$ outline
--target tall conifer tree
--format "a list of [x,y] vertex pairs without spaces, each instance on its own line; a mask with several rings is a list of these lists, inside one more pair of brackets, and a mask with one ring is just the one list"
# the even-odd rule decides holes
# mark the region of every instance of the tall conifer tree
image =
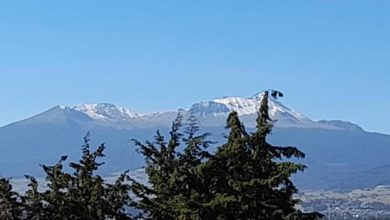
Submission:
[[[297,190],[289,178],[292,174],[305,169],[304,165],[293,163],[285,160],[292,157],[302,158],[306,155],[294,147],[284,147],[274,146],[268,143],[266,139],[267,135],[271,132],[272,126],[268,111],[268,107],[269,91],[265,91],[258,114],[256,132],[248,134],[240,121],[236,112],[230,113],[227,120],[227,126],[230,130],[226,144],[222,145],[217,151],[213,160],[209,161],[209,170],[214,174],[211,187],[214,196],[210,203],[210,205],[217,215],[214,219],[262,219],[266,220],[275,219],[316,219],[322,216],[316,213],[310,213],[306,214],[296,209],[297,200],[293,198],[293,194],[297,192]],[[278,91],[271,91],[272,97],[276,98],[283,95]]]
[[46,175],[47,189],[42,192],[38,191],[38,183],[34,177],[26,176],[30,181],[29,188],[26,194],[23,198],[23,202],[26,206],[25,213],[26,219],[42,219],[46,220],[67,219],[71,220],[80,219],[86,220],[111,219],[132,219],[126,213],[124,208],[130,205],[131,200],[129,195],[130,185],[124,182],[128,179],[126,172],[119,176],[113,184],[106,183],[103,178],[95,173],[102,164],[96,160],[104,156],[103,152],[105,148],[104,145],[100,145],[95,151],[91,151],[89,143],[89,134],[85,138],[85,143],[82,147],[82,157],[78,163],[70,163],[70,167],[75,171],[71,174],[63,171],[63,163],[68,157],[62,156],[57,164],[51,166],[41,165]]
[[[140,147],[140,152],[145,156],[147,164],[146,171],[149,177],[150,186],[144,185],[134,180],[132,186],[133,191],[141,200],[134,206],[146,212],[144,218],[160,220],[193,219],[201,219],[202,213],[201,204],[203,194],[207,191],[197,168],[201,165],[211,156],[205,149],[209,146],[211,142],[205,140],[208,134],[197,135],[199,128],[195,117],[190,117],[184,133],[180,130],[183,125],[182,121],[183,117],[179,114],[173,123],[170,133],[170,138],[167,143],[163,137],[158,131],[153,142],[146,142],[145,144],[135,140],[136,145]],[[178,151],[178,147],[182,144],[184,145],[182,151]]]
[[[135,206],[146,213],[145,217],[153,219],[188,219],[253,220],[259,219],[270,220],[318,219],[322,216],[317,213],[304,213],[296,208],[298,201],[292,197],[298,191],[290,179],[291,175],[306,168],[302,165],[287,161],[290,157],[302,158],[306,155],[294,147],[286,147],[274,146],[268,143],[266,138],[272,130],[272,121],[269,116],[268,108],[269,91],[265,91],[258,114],[256,131],[248,134],[235,111],[229,114],[226,127],[230,130],[226,143],[218,147],[214,155],[204,150],[211,143],[205,140],[207,133],[196,137],[195,133],[198,129],[196,123],[190,123],[184,138],[180,130],[182,117],[180,115],[173,124],[168,144],[158,131],[154,142],[136,143],[140,148],[141,153],[145,155],[147,163],[146,171],[149,177],[150,185],[143,185],[133,180],[132,188],[134,193],[142,199]],[[274,99],[283,95],[280,91],[271,90],[271,95]],[[184,144],[183,151],[178,150],[180,143]],[[189,121],[195,121],[193,117]]]

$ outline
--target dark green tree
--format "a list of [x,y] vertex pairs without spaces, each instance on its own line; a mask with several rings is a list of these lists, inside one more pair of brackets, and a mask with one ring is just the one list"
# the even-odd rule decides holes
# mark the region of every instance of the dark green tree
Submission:
[[[150,187],[133,180],[132,187],[133,191],[141,200],[136,204],[136,208],[143,210],[145,214],[144,218],[157,219],[155,220],[163,219],[167,220],[174,219],[201,219],[202,213],[201,204],[204,199],[204,194],[208,192],[207,188],[204,188],[203,178],[201,177],[199,168],[211,155],[205,150],[212,142],[205,140],[209,134],[205,133],[200,135],[195,134],[199,131],[198,124],[194,116],[190,118],[183,134],[180,130],[183,124],[182,121],[183,117],[179,114],[175,121],[173,122],[169,140],[166,142],[163,136],[158,131],[153,142],[147,141],[145,144],[135,140],[136,145],[140,147],[140,152],[145,156],[147,164],[146,171],[149,178]],[[180,152],[177,151],[181,144],[184,145]]]
[[178,214],[177,219],[207,219],[208,215],[206,210],[203,204],[208,201],[209,195],[209,190],[205,187],[204,166],[205,162],[209,160],[213,156],[206,150],[213,142],[207,140],[207,137],[211,134],[207,133],[197,134],[199,131],[199,124],[197,120],[194,116],[191,116],[187,121],[187,125],[184,132],[184,137],[182,140],[184,145],[184,149],[178,153],[177,166],[173,175],[173,183],[175,187],[175,193],[172,197],[178,207],[176,207]]
[[[265,91],[258,114],[257,123],[257,128],[254,133],[248,134],[240,121],[236,112],[232,112],[227,119],[227,126],[230,130],[226,144],[222,145],[217,151],[213,160],[209,161],[209,170],[213,175],[213,179],[209,187],[212,191],[214,195],[209,205],[214,211],[215,215],[215,219],[312,219],[317,219],[322,216],[317,213],[304,213],[296,209],[296,205],[299,201],[293,198],[294,193],[298,191],[289,178],[292,174],[305,169],[304,165],[286,161],[290,157],[302,158],[306,155],[294,147],[285,147],[273,146],[266,141],[267,135],[271,132],[272,128],[271,120],[268,113],[268,106],[269,92]],[[277,91],[271,91],[272,96],[275,98],[283,94]]]
[[[216,154],[211,154],[205,150],[211,143],[205,139],[209,134],[195,135],[199,128],[192,117],[185,134],[180,133],[182,117],[180,115],[173,124],[168,143],[166,143],[163,137],[158,131],[154,142],[146,142],[145,144],[135,141],[141,152],[145,157],[147,163],[146,172],[149,177],[149,185],[144,185],[133,180],[132,190],[141,200],[136,203],[136,207],[144,211],[145,217],[152,219],[220,219],[244,220],[261,219],[274,220],[306,219],[311,220],[318,219],[322,216],[317,213],[305,213],[295,208],[299,201],[292,197],[298,191],[289,178],[294,174],[305,169],[304,165],[288,161],[289,157],[302,158],[306,155],[294,147],[283,147],[270,145],[266,139],[272,129],[272,121],[269,116],[268,108],[269,91],[265,91],[258,114],[256,132],[248,133],[235,111],[228,115],[226,127],[230,130],[226,143],[217,148]],[[271,96],[275,98],[283,96],[282,92],[271,90]],[[181,142],[184,146],[180,147]]]
[[5,220],[9,220],[20,219],[22,216],[22,206],[19,194],[17,192],[13,191],[12,186],[9,180],[10,179],[2,178],[0,180],[0,219]]
[[26,213],[27,219],[86,219],[105,219],[109,218],[114,219],[132,219],[125,212],[124,208],[130,205],[131,200],[129,195],[130,185],[126,183],[128,176],[126,172],[119,176],[115,183],[111,184],[105,182],[102,177],[96,174],[99,167],[104,164],[96,161],[104,156],[103,152],[105,148],[104,145],[100,145],[95,151],[90,151],[89,138],[89,134],[85,138],[85,143],[82,147],[82,157],[78,163],[70,163],[69,166],[75,171],[71,174],[63,171],[63,163],[68,157],[62,156],[58,163],[52,166],[41,165],[46,175],[47,189],[42,192],[38,192],[38,183],[35,178],[27,176],[30,181],[29,188],[23,200],[26,205]]
[[139,140],[134,140],[135,144],[139,147],[139,151],[144,155],[147,165],[145,171],[147,173],[151,187],[139,183],[133,179],[132,190],[136,196],[138,196],[141,200],[134,206],[137,208],[144,211],[147,216],[153,219],[159,220],[160,219],[174,219],[177,214],[173,208],[175,204],[173,204],[171,197],[175,194],[172,182],[172,177],[176,167],[177,167],[177,157],[176,150],[179,145],[182,134],[178,132],[182,124],[182,116],[178,115],[172,126],[172,129],[170,133],[170,139],[167,143],[158,130],[154,142],[147,141],[145,144],[138,141]]

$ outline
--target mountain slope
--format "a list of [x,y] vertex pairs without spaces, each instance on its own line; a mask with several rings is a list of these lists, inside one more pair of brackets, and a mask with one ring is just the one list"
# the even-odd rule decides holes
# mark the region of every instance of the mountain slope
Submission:
[[[206,131],[212,133],[211,139],[223,144],[225,135],[228,131],[224,129],[226,117],[230,111],[237,111],[248,130],[253,130],[255,126],[256,112],[263,94],[259,93],[249,98],[227,97],[193,104],[189,109],[181,109],[177,111],[147,114],[142,114],[126,108],[108,104],[84,104],[73,107],[57,106],[33,117],[0,128],[0,176],[21,176],[25,174],[41,175],[39,164],[54,164],[61,155],[69,155],[69,160],[77,160],[80,154],[80,148],[83,136],[89,131],[92,135],[92,144],[97,145],[104,142],[107,147],[105,161],[108,165],[103,166],[102,173],[106,174],[123,170],[140,168],[144,163],[144,159],[136,151],[130,139],[135,138],[142,140],[151,140],[158,128],[163,134],[167,134],[171,123],[179,112],[186,117],[192,114],[199,119],[202,131]],[[275,100],[270,100],[270,114],[273,119],[277,119],[273,133],[269,139],[273,144],[282,145],[295,145],[304,151],[307,155],[306,159],[298,161],[308,165],[309,169],[302,174],[297,174],[295,178],[301,189],[337,189],[341,190],[373,186],[377,184],[390,184],[390,179],[383,175],[371,175],[370,170],[380,170],[382,174],[386,172],[390,173],[390,161],[386,155],[390,155],[390,136],[367,132],[353,123],[335,120],[316,122]],[[352,181],[348,180],[367,177],[369,181]]]

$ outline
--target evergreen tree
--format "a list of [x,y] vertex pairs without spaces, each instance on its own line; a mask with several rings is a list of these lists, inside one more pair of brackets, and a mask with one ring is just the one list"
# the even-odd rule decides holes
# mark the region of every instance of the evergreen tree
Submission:
[[153,187],[149,187],[138,182],[133,179],[132,189],[135,195],[136,195],[141,199],[135,206],[135,207],[144,211],[148,217],[158,220],[168,219],[174,219],[178,215],[174,211],[171,197],[175,194],[174,191],[175,186],[173,185],[172,176],[175,171],[175,167],[177,167],[177,157],[176,150],[180,143],[180,139],[182,135],[179,130],[182,125],[182,117],[180,114],[173,123],[168,144],[158,130],[153,143],[148,141],[144,144],[137,140],[133,140],[138,147],[139,145],[140,151],[145,157],[147,165],[145,170],[149,178],[149,182]]
[[185,147],[182,152],[178,153],[178,164],[173,175],[174,182],[174,186],[176,186],[175,194],[173,198],[177,205],[178,203],[178,215],[176,219],[207,219],[208,215],[203,203],[208,201],[209,195],[208,189],[204,187],[205,185],[205,179],[203,171],[204,163],[210,159],[213,156],[206,150],[213,142],[206,140],[210,134],[208,133],[197,134],[199,130],[199,125],[197,120],[194,116],[190,116],[185,131],[185,138],[182,139]]
[[5,220],[9,220],[20,219],[22,214],[22,205],[20,202],[20,198],[19,194],[12,190],[12,186],[9,180],[10,179],[2,178],[0,180],[0,219]]
[[[216,214],[215,219],[278,219],[318,219],[322,215],[315,213],[303,213],[295,208],[298,201],[293,198],[293,194],[298,191],[289,178],[292,174],[305,169],[304,165],[289,162],[284,159],[293,157],[302,158],[306,155],[294,147],[285,147],[273,146],[266,141],[267,135],[271,132],[272,128],[271,120],[268,113],[268,100],[269,92],[265,91],[261,104],[257,120],[257,128],[254,133],[248,134],[240,121],[236,112],[232,112],[227,119],[227,126],[230,130],[227,142],[218,149],[213,160],[209,161],[209,172],[213,173],[212,185],[208,187],[212,190],[214,195],[209,204]],[[282,95],[279,91],[272,91],[272,96],[275,98]]]
[[209,190],[211,195],[210,200],[205,205],[210,209],[209,214],[211,219],[242,219],[238,217],[242,211],[242,205],[245,187],[241,182],[246,179],[251,180],[250,175],[252,171],[247,159],[250,159],[250,150],[247,142],[248,136],[243,125],[239,120],[236,112],[232,112],[227,119],[227,125],[226,127],[230,129],[230,133],[227,138],[227,143],[218,148],[213,159],[208,161],[204,169],[205,176],[207,179],[208,186],[206,186]]
[[[203,219],[202,216],[201,202],[204,198],[203,194],[207,192],[207,188],[204,188],[204,184],[199,172],[198,167],[204,163],[211,155],[204,149],[209,146],[211,142],[205,140],[209,134],[196,135],[199,129],[195,116],[190,118],[184,134],[180,132],[183,117],[179,114],[175,121],[173,122],[168,143],[166,143],[163,136],[158,131],[154,142],[147,142],[144,144],[135,140],[136,145],[140,147],[140,152],[145,156],[147,164],[146,172],[149,177],[150,186],[143,185],[134,180],[132,186],[133,191],[141,200],[137,203],[135,207],[144,211],[146,215],[143,217],[157,220],[162,219],[168,220],[185,219]],[[182,142],[185,146],[181,152],[176,152]]]
[[[292,197],[298,191],[290,179],[291,175],[305,169],[304,165],[294,163],[286,160],[293,157],[302,158],[306,155],[294,147],[284,147],[274,146],[268,143],[266,138],[272,129],[272,121],[269,116],[268,109],[269,91],[265,91],[258,114],[256,131],[250,134],[246,131],[236,112],[230,113],[227,119],[227,127],[230,131],[226,143],[219,147],[214,155],[205,150],[211,142],[204,140],[209,134],[195,135],[199,128],[192,116],[184,137],[180,130],[182,118],[180,114],[173,124],[168,143],[166,143],[163,137],[158,131],[154,142],[146,142],[145,144],[135,141],[136,145],[140,147],[140,152],[145,156],[147,164],[146,172],[149,177],[149,185],[144,185],[133,180],[132,190],[141,200],[134,205],[145,212],[146,217],[153,219],[218,219],[251,220],[259,219],[276,220],[305,219],[310,220],[319,219],[322,215],[315,213],[304,213],[296,208],[298,201]],[[274,98],[284,96],[281,92],[272,90],[270,95]],[[184,144],[183,150],[178,150],[180,143]]]
[[58,163],[53,166],[42,165],[44,171],[46,175],[47,187],[48,189],[43,192],[38,192],[38,183],[34,177],[26,176],[30,181],[29,188],[23,200],[27,207],[26,214],[28,219],[81,219],[85,220],[92,219],[105,219],[109,218],[116,219],[132,219],[125,214],[124,206],[129,206],[131,201],[129,195],[130,186],[124,182],[128,179],[127,172],[123,173],[114,184],[105,183],[101,176],[94,174],[103,163],[96,162],[98,158],[104,157],[103,152],[105,148],[104,145],[99,146],[96,151],[91,151],[89,143],[89,134],[85,138],[85,143],[82,147],[82,157],[79,163],[70,163],[70,167],[74,170],[74,174],[66,173],[63,169],[63,163],[68,157],[62,156]]

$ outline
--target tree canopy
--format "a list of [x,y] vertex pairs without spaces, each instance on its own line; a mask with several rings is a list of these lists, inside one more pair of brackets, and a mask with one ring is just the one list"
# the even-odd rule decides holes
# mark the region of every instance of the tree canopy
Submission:
[[[322,216],[318,213],[305,213],[295,207],[300,202],[292,197],[298,191],[289,177],[294,174],[305,169],[304,165],[287,161],[291,158],[302,158],[306,155],[295,147],[288,146],[284,147],[271,145],[266,139],[272,129],[272,122],[268,110],[269,91],[265,91],[258,114],[256,131],[248,133],[235,112],[230,113],[227,119],[226,127],[229,131],[226,143],[219,146],[214,154],[205,149],[212,143],[206,140],[208,134],[195,135],[199,128],[193,117],[191,117],[185,133],[181,133],[182,119],[180,115],[173,123],[169,138],[167,142],[158,131],[153,142],[142,143],[135,141],[141,152],[145,157],[147,163],[146,172],[149,177],[149,185],[144,185],[133,180],[132,190],[141,200],[137,202],[136,207],[144,211],[147,217],[151,219],[237,219],[241,220],[258,219],[318,219]],[[271,97],[275,98],[283,96],[282,92],[271,90]],[[181,144],[185,145],[183,151],[177,151]]]
[[[189,220],[201,220],[206,219],[227,220],[314,220],[323,217],[318,213],[305,213],[297,208],[298,200],[293,197],[297,190],[290,177],[294,174],[305,169],[304,165],[292,162],[290,158],[302,158],[306,155],[294,146],[274,146],[266,140],[272,129],[273,120],[270,118],[268,101],[283,96],[278,90],[265,91],[258,112],[256,129],[248,133],[236,112],[231,112],[227,118],[226,125],[228,132],[226,142],[216,147],[215,151],[207,149],[214,143],[208,140],[209,133],[200,133],[198,120],[193,115],[185,121],[180,113],[173,123],[167,140],[158,130],[153,141],[142,142],[133,140],[146,161],[145,171],[149,180],[148,184],[143,184],[130,177],[127,172],[122,173],[114,183],[108,183],[96,172],[104,163],[98,161],[104,156],[104,144],[91,151],[89,133],[84,139],[84,144],[81,149],[82,155],[80,161],[68,164],[73,173],[65,172],[63,163],[68,159],[63,155],[55,165],[41,165],[46,178],[46,188],[40,192],[37,178],[30,176],[25,176],[29,180],[28,189],[25,194],[21,195],[14,191],[9,179],[0,178],[0,219],[25,219],[48,220],[65,219],[73,220],[118,219]],[[137,217],[130,216],[126,208],[138,209],[140,213]],[[130,197],[130,191],[137,197],[133,201]]]
[[99,175],[95,173],[102,164],[96,160],[105,156],[103,154],[105,147],[102,143],[95,151],[91,151],[89,141],[89,134],[84,138],[85,143],[82,147],[82,157],[78,163],[70,163],[69,167],[75,171],[72,173],[68,173],[63,170],[63,164],[66,160],[68,156],[62,156],[56,164],[51,166],[41,165],[46,176],[46,189],[42,191],[38,190],[38,182],[36,178],[31,176],[25,176],[29,180],[28,189],[24,196],[12,191],[12,187],[7,179],[0,179],[0,219],[8,219],[65,220],[88,220],[121,219],[132,219],[126,212],[125,207],[131,205],[130,192],[130,185],[126,182],[128,179],[127,171],[121,174],[114,183],[108,183]]

